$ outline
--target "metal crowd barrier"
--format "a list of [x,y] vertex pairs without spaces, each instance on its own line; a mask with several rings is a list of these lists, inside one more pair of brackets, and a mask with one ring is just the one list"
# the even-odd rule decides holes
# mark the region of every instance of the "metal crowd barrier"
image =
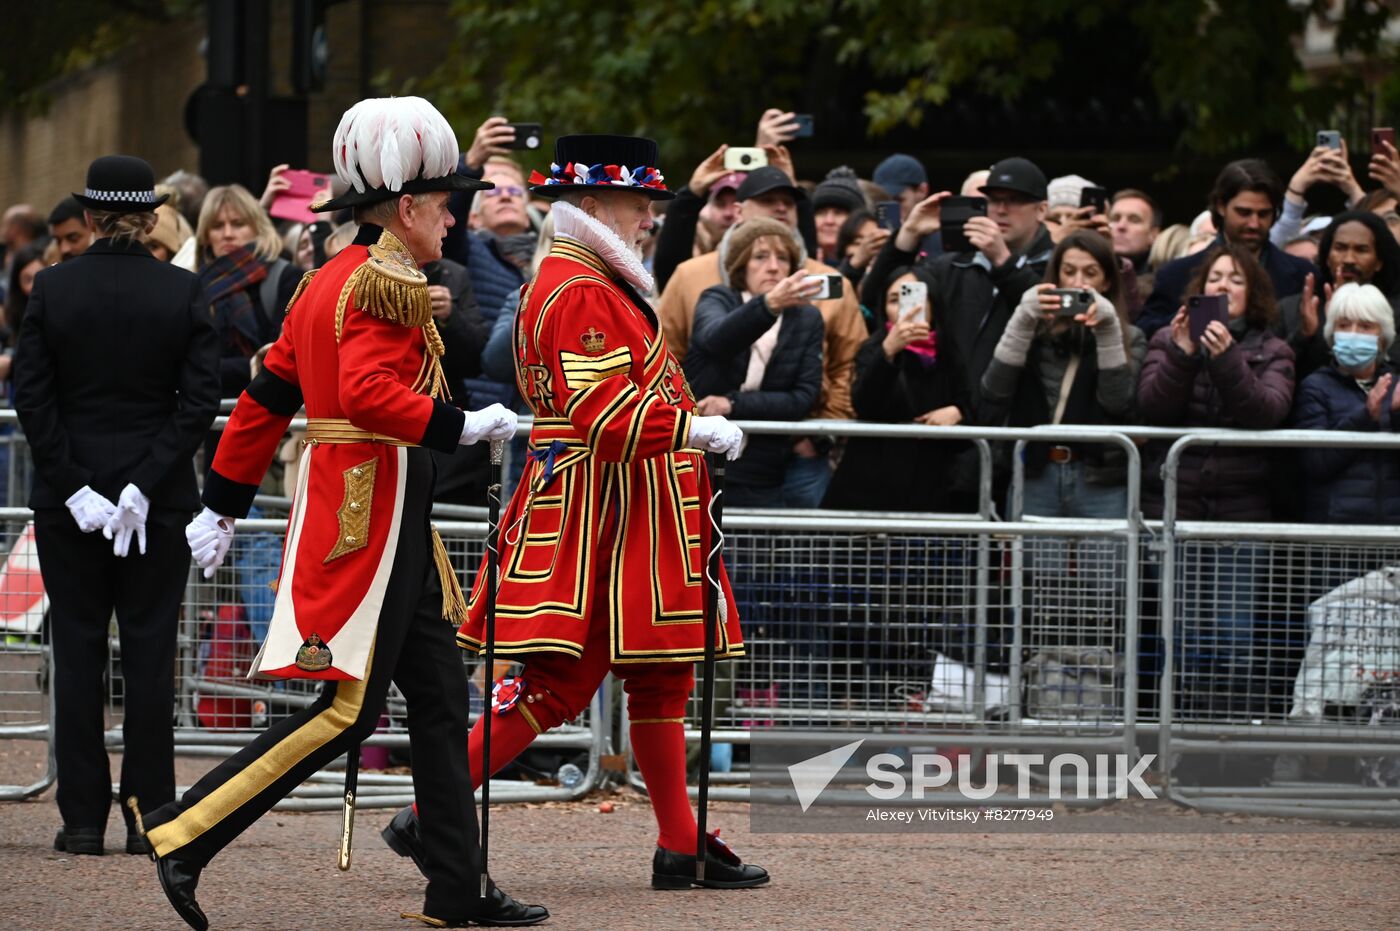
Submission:
[[[1400,437],[1303,431],[1244,432],[1126,427],[975,428],[809,421],[741,424],[749,433],[901,438],[972,443],[981,462],[976,513],[950,515],[725,509],[726,555],[749,647],[747,658],[721,665],[715,740],[740,746],[761,729],[766,738],[807,742],[856,735],[890,746],[1012,750],[1029,746],[1138,755],[1155,748],[1170,799],[1196,808],[1367,820],[1394,819],[1400,798],[1391,767],[1400,765],[1400,702],[1378,677],[1361,705],[1324,700],[1345,678],[1326,655],[1305,660],[1312,622],[1385,641],[1400,610],[1344,605],[1317,617],[1317,604],[1342,583],[1400,564],[1394,528],[1190,522],[1176,520],[1176,470],[1186,449],[1203,444],[1267,446],[1347,446],[1400,449]],[[287,499],[259,496],[261,519],[243,521],[230,561],[211,583],[192,572],[178,645],[177,740],[181,753],[231,753],[268,720],[314,700],[310,683],[253,683],[243,677],[271,602],[265,585],[277,571]],[[1127,463],[1127,507],[1121,519],[1073,520],[1022,515],[1024,471],[1020,454],[1027,442],[1105,443],[1123,450]],[[50,661],[37,620],[32,631],[9,628],[0,650],[0,737],[48,737]],[[535,746],[588,754],[582,777],[558,788],[503,781],[492,784],[500,798],[576,798],[598,785],[613,738],[608,687],[580,720],[541,739]],[[434,515],[465,584],[482,557],[485,508],[438,506]],[[1248,600],[1251,643],[1226,686],[1211,685],[1212,664],[1226,655],[1206,629]],[[1221,750],[1271,762],[1273,770],[1248,785],[1214,785],[1209,778],[1182,776],[1192,758]],[[1161,523],[1140,517],[1140,442],[1173,441],[1164,472],[1167,511]],[[1068,656],[1102,659],[1101,682],[1090,694],[1059,688],[1045,671]],[[407,775],[363,773],[364,805],[398,806],[412,797]],[[0,511],[8,573],[24,569],[26,510]],[[338,805],[334,766],[297,791],[285,808],[332,808]],[[993,443],[1014,449],[1009,506],[993,499]],[[406,745],[402,699],[393,692],[374,747]],[[1300,716],[1292,698],[1301,671],[1322,682],[1323,705]],[[715,798],[745,798],[741,768],[716,776]],[[0,787],[0,800],[31,796],[53,783],[52,763],[35,785]],[[120,714],[120,653],[113,637],[111,712]],[[1345,774],[1366,767],[1376,785],[1347,784]],[[1400,680],[1400,652],[1367,654],[1393,664],[1387,670]],[[618,740],[628,749],[625,707]]]

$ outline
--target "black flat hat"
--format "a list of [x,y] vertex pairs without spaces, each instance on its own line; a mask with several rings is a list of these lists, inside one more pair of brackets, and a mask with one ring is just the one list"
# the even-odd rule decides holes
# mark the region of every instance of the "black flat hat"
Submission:
[[664,187],[664,179],[656,166],[659,156],[657,142],[645,137],[605,134],[575,134],[557,137],[554,160],[549,177],[533,171],[530,176],[531,192],[544,197],[556,197],[565,193],[615,189],[641,193],[654,200],[670,200],[676,195]]
[[472,192],[494,188],[494,184],[454,173],[440,177],[428,179],[420,178],[404,182],[399,191],[392,191],[384,187],[368,188],[361,192],[352,187],[333,199],[309,206],[311,211],[320,213],[375,204],[383,201],[396,199],[403,195],[414,195],[435,192]]
[[73,197],[87,209],[118,213],[153,211],[167,200],[169,195],[156,196],[154,189],[154,173],[150,165],[141,158],[121,155],[111,155],[98,158],[91,163],[87,173],[86,188],[83,194],[74,193]]

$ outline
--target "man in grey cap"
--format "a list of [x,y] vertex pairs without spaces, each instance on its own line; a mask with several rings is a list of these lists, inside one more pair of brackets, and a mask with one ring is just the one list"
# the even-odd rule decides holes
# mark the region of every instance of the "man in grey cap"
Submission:
[[875,169],[871,180],[889,194],[890,198],[900,202],[901,216],[908,216],[917,204],[928,196],[929,190],[926,171],[922,163],[915,157],[904,153],[895,153],[882,161]]

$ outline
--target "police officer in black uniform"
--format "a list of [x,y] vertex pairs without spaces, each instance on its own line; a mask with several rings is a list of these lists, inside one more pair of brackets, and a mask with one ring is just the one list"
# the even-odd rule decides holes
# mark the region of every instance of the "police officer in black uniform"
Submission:
[[[115,610],[124,680],[121,797],[135,796],[148,811],[174,799],[173,730],[174,660],[178,619],[191,556],[183,531],[199,502],[192,459],[219,408],[218,347],[205,297],[196,275],[155,259],[142,242],[164,197],[155,196],[153,169],[138,157],[106,156],[91,163],[85,193],[76,194],[99,238],[84,254],[38,273],[19,336],[14,368],[14,403],[36,467],[30,499],[42,576],[51,607],[55,705],[54,732],[59,807],[63,821],[54,848],[76,854],[101,854],[111,801],[111,775],[104,740],[104,671],[107,665],[109,624]],[[148,852],[127,810],[127,853]]]

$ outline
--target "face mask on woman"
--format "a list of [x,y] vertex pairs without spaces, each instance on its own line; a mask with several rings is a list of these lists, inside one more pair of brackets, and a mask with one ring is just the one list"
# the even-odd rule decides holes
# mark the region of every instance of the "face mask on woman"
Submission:
[[1379,341],[1377,335],[1349,332],[1339,332],[1334,335],[1333,354],[1340,367],[1350,370],[1363,368],[1373,362],[1379,354]]

